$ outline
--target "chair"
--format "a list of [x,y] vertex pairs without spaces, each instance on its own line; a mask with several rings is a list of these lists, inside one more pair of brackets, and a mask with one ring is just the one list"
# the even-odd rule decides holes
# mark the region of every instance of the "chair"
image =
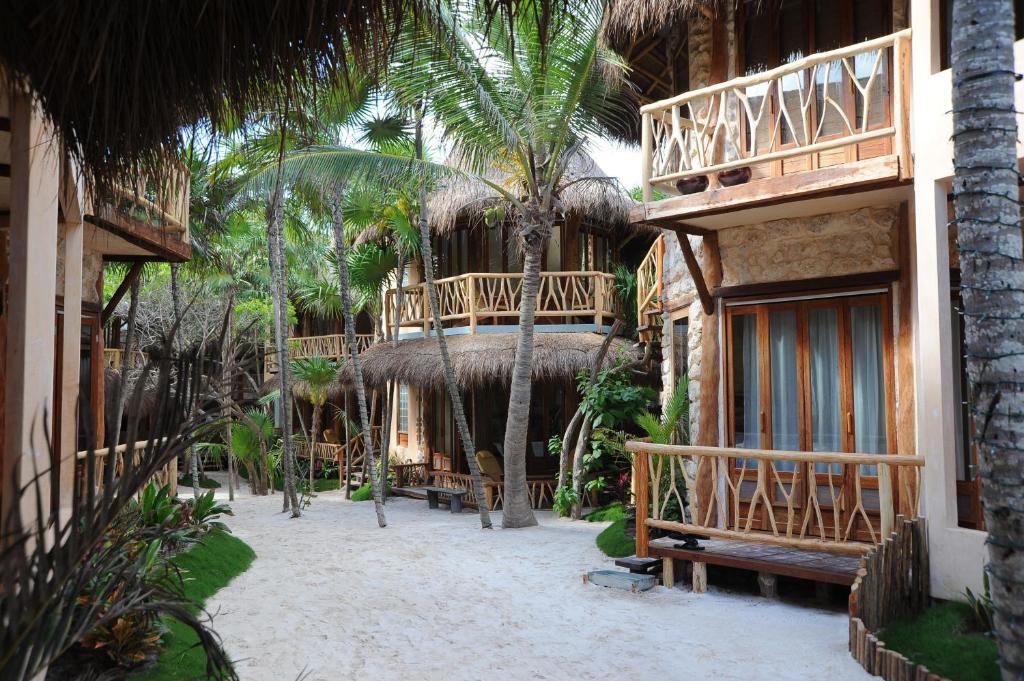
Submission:
[[495,482],[502,482],[503,478],[503,469],[501,464],[492,452],[485,450],[478,450],[475,455],[481,472]]

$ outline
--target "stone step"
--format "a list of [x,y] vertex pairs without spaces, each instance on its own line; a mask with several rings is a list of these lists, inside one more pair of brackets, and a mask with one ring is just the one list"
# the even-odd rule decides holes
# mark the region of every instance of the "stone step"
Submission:
[[635,593],[650,590],[656,585],[657,581],[653,575],[645,575],[613,570],[597,570],[586,573],[583,577],[583,582],[600,586],[628,591]]

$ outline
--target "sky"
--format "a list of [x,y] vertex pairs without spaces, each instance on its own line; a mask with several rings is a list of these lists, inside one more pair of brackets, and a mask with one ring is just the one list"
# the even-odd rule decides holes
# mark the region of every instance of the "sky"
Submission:
[[590,153],[599,166],[607,175],[618,178],[622,185],[623,189],[627,191],[641,184],[641,154],[638,146],[629,146],[603,139],[596,139],[591,144]]

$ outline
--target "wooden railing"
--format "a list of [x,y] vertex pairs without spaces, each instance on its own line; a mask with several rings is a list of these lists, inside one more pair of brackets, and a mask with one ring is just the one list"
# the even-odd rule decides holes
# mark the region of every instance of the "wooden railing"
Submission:
[[646,254],[637,271],[637,323],[640,328],[639,335],[641,341],[648,342],[654,338],[656,334],[653,327],[657,324],[657,319],[663,310],[663,272],[664,250],[664,236],[659,236]]
[[[522,273],[473,273],[437,280],[442,326],[446,327],[465,326],[474,334],[478,325],[517,324],[521,300]],[[620,316],[619,302],[614,290],[614,276],[603,272],[542,272],[535,315],[541,322],[590,323],[599,326]],[[400,328],[416,328],[426,334],[433,330],[424,283],[402,288],[403,296],[399,318]],[[396,290],[391,288],[385,295],[385,329],[388,334],[393,334]]]
[[[114,477],[120,476],[123,470],[125,454],[130,451],[133,461],[137,462],[140,455],[152,443],[146,439],[132,444],[122,443],[112,450],[108,447],[95,450],[93,459],[94,469],[94,477],[97,495],[103,492],[105,479],[104,471],[108,457],[113,455],[115,463]],[[159,486],[170,485],[172,496],[177,494],[177,457],[175,457],[157,472],[151,480]],[[79,474],[79,483],[83,495],[87,491],[85,487],[88,483],[88,473],[84,468],[88,459],[88,451],[79,451],[76,459],[82,463],[83,469]]]
[[[106,366],[115,370],[120,371],[125,362],[124,350],[117,348],[104,348],[104,361]],[[144,353],[140,351],[134,351],[127,357],[127,364],[130,368],[134,368],[144,366],[146,362],[146,357]]]
[[[392,465],[396,478],[396,487],[412,486],[425,483],[429,480],[431,485],[465,491],[464,501],[470,505],[477,505],[477,498],[472,482],[472,475],[447,471],[432,470],[424,463],[407,463]],[[539,477],[528,477],[527,482],[528,492],[532,509],[551,508],[557,486],[557,480],[553,478]],[[485,476],[483,482],[485,500],[489,510],[499,510],[503,507],[504,481],[495,481]],[[585,503],[592,503],[589,492],[586,492]]]
[[644,202],[651,201],[655,184],[670,190],[680,180],[710,174],[799,157],[815,157],[794,169],[832,165],[847,160],[843,152],[823,153],[883,139],[888,152],[909,160],[909,116],[910,28],[897,33],[836,50],[815,54],[764,72],[713,85],[641,107]]
[[[925,461],[919,456],[898,455],[803,452],[661,445],[630,440],[626,448],[634,454],[637,525],[637,555],[647,555],[650,528],[839,553],[861,554],[890,534],[897,514],[915,518],[919,505],[920,470]],[[689,518],[667,520],[666,510],[683,508],[689,503]]]
[[[331,334],[322,336],[295,337],[289,339],[289,359],[295,359],[318,356],[339,361],[349,357],[348,345],[344,334]],[[278,355],[275,344],[267,344],[265,355],[264,375],[269,376],[278,372]],[[374,338],[373,334],[357,334],[357,346],[360,353],[369,347],[373,342]]]
[[179,161],[173,161],[165,164],[165,174],[157,179],[139,171],[133,185],[114,185],[112,190],[116,200],[115,207],[135,218],[161,228],[167,232],[176,235],[183,241],[189,242],[189,210],[191,178],[189,169]]
[[[340,468],[344,466],[346,459],[346,445],[339,443],[331,443],[324,441],[318,441],[314,448],[314,458],[325,462],[338,463]],[[365,460],[365,446],[361,434],[355,434],[349,440],[348,446],[351,448],[352,454],[351,460],[353,469],[361,468]],[[293,439],[296,455],[300,458],[308,458],[310,449],[308,442],[302,435],[295,435]],[[380,426],[372,426],[371,431],[371,439],[374,447],[379,450],[383,440],[382,435],[382,430]]]

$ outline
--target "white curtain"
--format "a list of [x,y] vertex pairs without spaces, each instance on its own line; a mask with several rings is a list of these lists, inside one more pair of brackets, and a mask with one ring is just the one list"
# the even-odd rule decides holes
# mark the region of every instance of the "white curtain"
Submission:
[[[885,453],[887,449],[885,421],[885,410],[881,309],[876,305],[851,307],[852,336],[855,451],[865,453]],[[877,466],[862,466],[862,474],[877,475]]]
[[[770,314],[769,330],[771,371],[772,449],[796,451],[800,449],[799,430],[796,333],[796,315],[794,311],[776,311]],[[776,464],[776,469],[790,471],[795,469],[795,462],[785,462],[781,461]]]
[[739,359],[742,363],[742,370],[737,377],[742,381],[737,390],[742,391],[742,428],[736,435],[736,447],[760,448],[760,410],[758,388],[758,366],[757,327],[755,315],[737,315],[734,319],[734,331],[737,335],[738,346]]
[[[838,314],[835,308],[812,309],[808,316],[810,378],[811,382],[811,428],[812,451],[837,452],[842,450],[841,431],[838,332]],[[827,473],[830,465],[818,463],[815,470],[820,473]],[[833,464],[833,473],[842,473],[842,465]]]

